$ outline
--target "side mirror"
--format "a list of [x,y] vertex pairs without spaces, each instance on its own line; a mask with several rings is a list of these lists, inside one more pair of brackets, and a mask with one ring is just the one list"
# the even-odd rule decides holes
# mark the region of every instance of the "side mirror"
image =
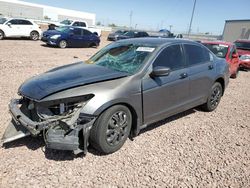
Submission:
[[11,26],[11,23],[9,22],[6,24],[9,26]]
[[232,56],[232,58],[238,58],[239,57],[237,53],[233,53]]
[[151,77],[155,77],[168,76],[169,75],[171,70],[169,69],[171,68],[161,66],[158,66],[154,67],[152,72],[150,74]]

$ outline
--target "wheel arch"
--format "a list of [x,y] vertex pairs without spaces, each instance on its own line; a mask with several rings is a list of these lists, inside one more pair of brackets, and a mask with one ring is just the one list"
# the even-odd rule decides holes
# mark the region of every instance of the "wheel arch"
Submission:
[[5,33],[1,28],[0,30],[3,34],[4,38],[5,37]]
[[127,102],[111,102],[103,105],[95,111],[95,115],[99,116],[105,111],[113,106],[120,105],[126,106],[130,111],[132,116],[132,125],[130,133],[130,137],[133,137],[139,134],[140,126],[142,122],[141,123],[141,119],[139,115],[140,112],[137,112],[135,107]]
[[223,91],[222,96],[224,94],[225,88],[225,82],[224,78],[220,77],[216,79],[215,82],[217,82],[221,84]]

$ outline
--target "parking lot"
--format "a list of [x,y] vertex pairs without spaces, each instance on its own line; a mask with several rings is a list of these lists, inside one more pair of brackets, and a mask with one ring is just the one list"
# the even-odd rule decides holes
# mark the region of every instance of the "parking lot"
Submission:
[[[132,141],[128,140],[119,151],[109,155],[101,155],[91,148],[86,156],[76,157],[69,152],[58,151],[45,149],[42,138],[25,138],[8,144],[6,148],[0,148],[0,187],[72,187],[72,184],[76,187],[122,187],[126,186],[133,187],[174,187],[250,187],[250,89],[249,85],[250,79],[250,72],[241,71],[237,79],[230,79],[230,83],[219,106],[214,112],[208,113],[196,109],[190,110],[152,125]],[[42,42],[21,39],[17,40],[11,39],[0,41],[0,98],[0,116],[1,124],[0,135],[1,137],[11,118],[8,112],[8,104],[11,98],[17,97],[17,90],[21,83],[31,77],[55,67],[87,59],[108,43],[103,35],[101,46],[97,48],[75,48],[61,49],[44,46]]]

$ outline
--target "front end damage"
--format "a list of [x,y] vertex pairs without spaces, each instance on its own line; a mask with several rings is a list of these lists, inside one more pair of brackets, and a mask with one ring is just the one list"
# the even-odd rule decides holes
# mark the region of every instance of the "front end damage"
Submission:
[[9,105],[9,109],[12,116],[12,120],[10,124],[7,128],[4,134],[2,139],[3,143],[11,142],[11,141],[30,135],[34,136],[43,135],[46,146],[49,148],[61,150],[72,150],[76,154],[83,152],[86,154],[88,145],[89,134],[96,117],[92,115],[81,113],[82,109],[87,102],[95,95],[87,95],[85,96],[75,97],[50,101],[45,101],[41,102],[29,99],[25,97],[18,99],[12,99]]

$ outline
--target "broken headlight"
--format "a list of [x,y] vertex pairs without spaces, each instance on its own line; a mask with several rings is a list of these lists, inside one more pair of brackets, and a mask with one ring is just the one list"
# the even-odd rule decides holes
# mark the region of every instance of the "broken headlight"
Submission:
[[90,94],[90,95],[81,96],[69,98],[59,99],[51,101],[47,101],[35,104],[34,104],[31,102],[28,106],[29,109],[33,107],[36,108],[36,112],[38,116],[41,120],[56,119],[63,119],[68,118],[74,115],[76,111],[77,111],[83,107],[94,95]]

